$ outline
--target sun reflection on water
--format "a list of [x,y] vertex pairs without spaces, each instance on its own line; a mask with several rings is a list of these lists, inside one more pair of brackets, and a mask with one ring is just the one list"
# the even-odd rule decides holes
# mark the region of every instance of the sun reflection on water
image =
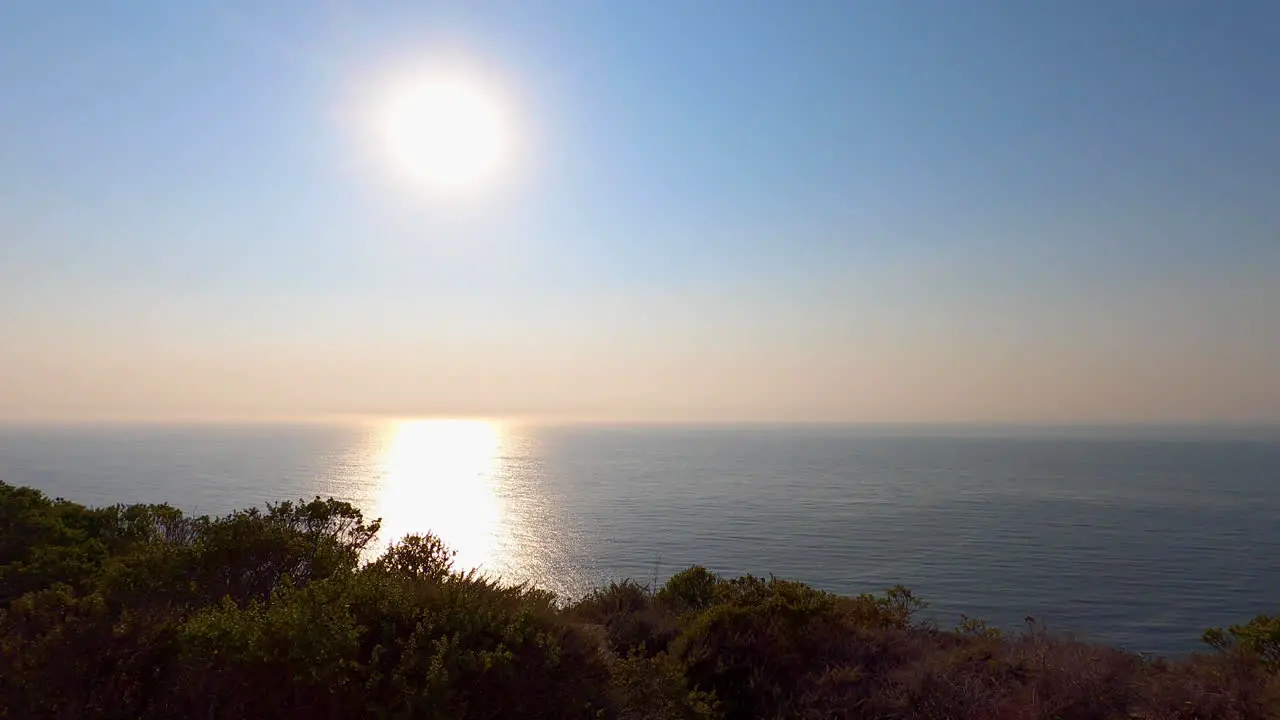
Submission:
[[378,500],[378,514],[383,520],[380,544],[384,547],[407,534],[433,532],[457,553],[455,564],[459,568],[492,567],[498,562],[499,536],[502,531],[503,510],[497,489],[502,460],[503,433],[499,424],[478,420],[416,420],[398,423],[393,429],[384,456],[384,472]]

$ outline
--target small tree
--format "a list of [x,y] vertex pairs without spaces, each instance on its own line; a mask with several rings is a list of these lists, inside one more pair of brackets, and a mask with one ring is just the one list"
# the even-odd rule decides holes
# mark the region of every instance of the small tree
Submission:
[[1245,625],[1234,625],[1225,629],[1219,627],[1206,630],[1201,638],[1205,643],[1221,651],[1237,651],[1258,658],[1269,670],[1280,670],[1280,615],[1274,616],[1262,614],[1255,617]]

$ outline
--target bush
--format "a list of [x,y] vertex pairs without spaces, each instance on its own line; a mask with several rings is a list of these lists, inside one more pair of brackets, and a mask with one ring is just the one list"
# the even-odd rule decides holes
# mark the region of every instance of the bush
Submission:
[[721,579],[702,566],[693,566],[672,576],[656,595],[656,600],[676,612],[684,612],[704,610],[715,602]]
[[0,483],[0,574],[6,594],[0,608],[0,717],[313,717],[410,716],[462,718],[588,718],[609,707],[611,690],[607,668],[594,640],[560,619],[551,594],[452,570],[451,555],[435,537],[408,537],[362,568],[358,558],[378,529],[350,505],[329,500],[277,504],[215,518],[188,518],[165,506],[129,506],[92,510]]
[[1256,658],[1265,667],[1271,670],[1280,670],[1280,615],[1272,616],[1263,614],[1257,616],[1245,625],[1233,625],[1226,629],[1214,628],[1204,631],[1203,640],[1213,648],[1228,652],[1233,651]]
[[573,606],[571,612],[583,621],[602,623],[612,617],[644,611],[650,605],[650,594],[647,588],[631,580],[625,580],[621,582],[612,582],[606,587],[593,590]]
[[798,583],[747,576],[724,582],[717,589],[716,603],[691,619],[687,628],[673,646],[673,653],[686,664],[688,675],[696,687],[713,692],[723,701],[726,719],[793,715],[798,709],[794,702],[806,685],[816,680],[815,672],[832,666],[858,649],[835,596]]
[[612,583],[565,607],[548,592],[456,570],[451,552],[433,535],[405,537],[368,564],[359,561],[378,528],[347,503],[317,499],[211,517],[189,517],[163,504],[88,508],[0,483],[0,718],[624,718],[638,720],[706,720],[712,718],[896,718],[904,720],[975,720],[993,718],[1249,720],[1280,717],[1280,620],[1264,614],[1244,625],[1206,631],[1205,640],[1222,652],[1171,662],[1151,659],[1033,631],[1011,637],[968,617],[951,632],[915,619],[924,603],[900,586],[878,595],[838,596],[792,581],[748,576],[725,579],[697,566],[679,572],[655,591],[630,581]]
[[618,715],[629,720],[713,720],[720,717],[719,704],[712,693],[689,689],[683,666],[665,653],[648,657],[638,652],[633,653],[613,664],[612,671]]
[[628,579],[593,591],[567,609],[567,616],[579,622],[601,628],[608,648],[618,657],[625,658],[634,652],[651,657],[665,650],[678,633],[677,619],[672,611],[655,600],[649,589]]

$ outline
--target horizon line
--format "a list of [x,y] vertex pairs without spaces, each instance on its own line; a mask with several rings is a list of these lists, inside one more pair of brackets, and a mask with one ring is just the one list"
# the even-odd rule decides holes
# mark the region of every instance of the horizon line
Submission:
[[759,418],[694,418],[552,414],[442,413],[398,413],[335,413],[256,415],[152,415],[0,417],[0,426],[73,426],[152,425],[186,426],[209,425],[305,425],[408,422],[442,420],[538,425],[653,426],[700,426],[704,427],[763,426],[799,427],[804,426],[922,429],[938,428],[977,429],[1192,429],[1222,430],[1239,429],[1280,429],[1280,421],[1266,420],[1183,419],[1173,420],[1132,419],[1118,420],[949,420],[917,419],[907,420]]

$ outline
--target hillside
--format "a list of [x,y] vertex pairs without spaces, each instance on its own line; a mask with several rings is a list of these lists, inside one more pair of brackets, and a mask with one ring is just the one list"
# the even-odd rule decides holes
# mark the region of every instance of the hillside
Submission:
[[381,718],[903,718],[963,720],[1029,718],[1257,719],[1280,717],[1280,620],[1263,615],[1244,626],[1206,632],[1210,652],[1176,660],[1155,660],[1039,632],[1033,620],[1022,633],[1007,636],[973,619],[947,630],[918,618],[923,603],[903,587],[877,595],[837,596],[786,579],[722,578],[698,566],[680,572],[658,589],[620,582],[569,603],[533,587],[514,586],[452,568],[450,552],[434,537],[407,537],[370,563],[360,561],[379,528],[346,503],[318,499],[240,511],[222,517],[188,516],[169,506],[139,505],[91,508],[0,482],[0,718]]

